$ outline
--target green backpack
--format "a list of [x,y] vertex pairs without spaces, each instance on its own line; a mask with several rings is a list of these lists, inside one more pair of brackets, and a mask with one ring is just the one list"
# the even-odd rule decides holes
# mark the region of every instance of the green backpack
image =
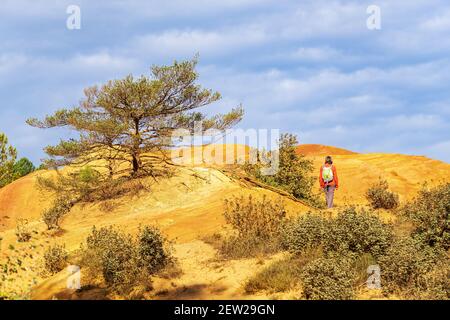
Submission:
[[325,183],[331,182],[333,179],[333,173],[332,166],[328,166],[330,167],[323,166],[322,171],[322,177]]

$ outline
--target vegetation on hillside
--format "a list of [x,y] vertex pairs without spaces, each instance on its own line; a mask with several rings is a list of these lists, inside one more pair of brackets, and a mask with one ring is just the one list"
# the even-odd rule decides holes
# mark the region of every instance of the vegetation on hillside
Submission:
[[423,188],[415,199],[407,204],[400,210],[401,214],[412,222],[414,226],[413,237],[417,238],[428,245],[436,247],[440,246],[447,250],[450,248],[450,184],[448,182],[433,188]]
[[[262,175],[261,168],[265,165],[258,159],[258,164],[252,164],[248,163],[243,167],[247,173],[264,183],[281,189],[289,193],[298,199],[305,200],[315,206],[320,206],[321,204],[316,195],[312,191],[315,179],[312,177],[313,169],[312,161],[307,159],[303,155],[299,155],[296,151],[298,145],[298,141],[296,136],[292,134],[281,134],[279,141],[279,151],[278,149],[279,159],[278,168],[274,175]],[[263,153],[259,153],[258,158],[262,157]]]
[[[246,281],[243,288],[252,293],[262,290],[274,293],[298,290],[298,299],[354,299],[368,284],[368,267],[379,267],[381,280],[380,294],[411,299],[450,299],[450,182],[431,189],[424,188],[415,199],[400,206],[398,194],[389,190],[388,181],[381,180],[367,189],[366,196],[370,209],[343,206],[334,216],[317,211],[289,218],[283,201],[254,196],[229,198],[225,202],[223,214],[228,227],[216,238],[221,259],[263,258],[276,253],[283,253],[282,258],[267,266]],[[56,195],[53,204],[41,214],[48,229],[58,229],[62,218],[79,202],[101,202],[146,190],[145,178],[172,175],[167,151],[175,145],[171,138],[175,133],[192,134],[195,121],[202,121],[202,130],[214,129],[225,130],[241,120],[244,111],[240,108],[210,118],[195,110],[219,100],[219,94],[196,84],[198,77],[195,67],[198,62],[194,59],[169,66],[153,67],[151,77],[128,77],[85,90],[85,98],[78,107],[60,110],[42,120],[30,119],[28,124],[41,128],[67,127],[79,133],[79,138],[66,140],[45,149],[49,157],[44,165],[57,169],[70,165],[67,170],[59,170],[50,178],[38,177],[38,186]],[[46,275],[52,275],[62,271],[75,258],[86,276],[85,285],[98,285],[121,297],[140,298],[151,289],[153,277],[175,262],[169,242],[157,227],[145,226],[135,236],[113,226],[93,229],[73,258],[63,245],[51,244],[42,255]],[[280,137],[278,170],[272,175],[262,175],[261,168],[266,165],[260,158],[257,164],[245,164],[244,171],[264,184],[280,189],[317,207],[321,205],[313,191],[312,162],[296,152],[298,142],[295,135],[285,133]],[[34,166],[26,157],[17,161],[17,152],[4,134],[0,134],[0,188],[13,181],[34,171]],[[7,262],[0,265],[0,299],[7,297],[2,286],[24,267],[22,259],[7,257]],[[15,234],[17,242],[22,245],[36,238],[26,219],[17,219]],[[405,221],[412,226],[411,232],[400,234],[393,223],[380,218],[378,209],[392,210],[401,223]],[[19,252],[11,244],[10,251]]]
[[32,126],[42,128],[66,127],[79,133],[79,139],[62,140],[57,146],[48,146],[45,150],[49,157],[45,163],[50,167],[59,167],[67,165],[78,166],[94,165],[104,167],[111,179],[118,174],[128,174],[133,176],[158,174],[159,166],[166,164],[169,160],[166,151],[175,144],[171,137],[192,134],[196,122],[202,122],[201,128],[202,132],[210,129],[225,130],[241,120],[244,111],[239,107],[226,114],[218,114],[209,118],[204,114],[195,110],[220,100],[220,94],[197,84],[198,74],[195,70],[197,58],[189,61],[175,62],[169,66],[152,66],[152,77],[142,76],[135,79],[131,74],[123,79],[110,81],[100,87],[95,86],[85,89],[85,97],[78,106],[71,109],[61,109],[41,120],[33,118],[26,121]]
[[225,239],[220,248],[221,254],[225,257],[232,257],[236,258],[247,257],[271,253],[278,251],[280,247],[281,226],[286,218],[286,212],[283,202],[278,202],[272,201],[263,196],[261,199],[250,197],[246,198],[242,196],[225,200],[225,207],[224,216],[227,223],[232,227],[233,231],[232,235]]
[[57,146],[49,146],[44,149],[49,157],[44,163],[47,167],[54,168],[71,165],[71,171],[67,173],[58,172],[57,178],[39,178],[39,186],[56,193],[56,199],[52,207],[43,212],[43,218],[49,229],[58,227],[60,219],[77,202],[109,199],[133,190],[140,184],[129,181],[146,176],[156,177],[171,174],[170,150],[176,143],[173,138],[192,134],[195,130],[197,135],[210,129],[225,130],[240,121],[243,115],[243,110],[240,106],[225,114],[217,114],[209,118],[204,114],[195,110],[220,100],[220,94],[197,84],[198,74],[195,69],[197,62],[195,58],[189,61],[175,62],[169,66],[153,66],[151,77],[143,76],[136,78],[130,75],[123,79],[110,81],[100,87],[95,86],[85,89],[85,97],[78,106],[71,109],[61,109],[41,120],[33,118],[26,121],[32,126],[40,128],[66,127],[78,133],[79,139],[62,140]]
[[301,288],[301,297],[307,299],[352,299],[356,297],[357,292],[365,287],[369,278],[367,272],[369,266],[380,270],[381,292],[387,296],[394,294],[405,299],[450,299],[450,262],[448,254],[448,217],[450,200],[449,185],[445,184],[435,188],[422,190],[416,199],[404,205],[400,210],[404,217],[410,220],[415,227],[410,235],[396,235],[393,224],[382,221],[375,210],[367,210],[350,207],[341,209],[335,218],[318,213],[311,213],[280,223],[281,247],[291,253],[286,258],[267,267],[248,280],[245,287],[248,292],[263,290],[274,292],[296,288]]
[[0,132],[0,188],[22,177],[27,175],[35,170],[35,168],[31,161],[26,158],[22,158],[16,162],[17,154],[17,149],[10,145],[8,139],[6,135]]
[[387,181],[380,179],[378,182],[370,186],[366,192],[366,198],[369,202],[370,206],[374,209],[381,209],[379,208],[388,209],[393,209],[399,206],[399,198],[397,194],[389,190],[389,186]]
[[8,139],[4,133],[0,133],[0,187],[2,187],[10,182],[13,170],[13,167],[16,159],[17,153],[16,149],[13,146],[9,145]]
[[146,226],[140,229],[138,235],[135,237],[122,231],[116,227],[105,227],[98,229],[94,227],[81,248],[81,257],[80,264],[87,276],[86,283],[91,284],[96,283],[100,277],[102,283],[106,285],[109,290],[116,293],[127,296],[137,287],[143,287],[144,292],[151,289],[151,277],[174,262],[171,252],[170,244],[167,240],[156,227]]

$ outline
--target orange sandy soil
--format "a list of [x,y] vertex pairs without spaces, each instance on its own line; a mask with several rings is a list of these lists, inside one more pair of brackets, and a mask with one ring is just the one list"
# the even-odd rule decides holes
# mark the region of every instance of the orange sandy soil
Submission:
[[[278,294],[246,294],[242,288],[245,281],[274,260],[280,258],[282,254],[263,259],[247,259],[219,261],[214,248],[201,239],[224,230],[223,200],[228,197],[241,194],[266,195],[270,198],[281,199],[280,195],[265,189],[245,186],[232,180],[220,171],[206,164],[196,164],[178,168],[176,176],[156,183],[148,178],[145,182],[149,190],[135,197],[127,196],[111,201],[113,209],[105,212],[100,203],[76,205],[61,223],[62,230],[56,234],[49,234],[39,217],[42,211],[50,205],[52,197],[36,188],[36,177],[43,174],[48,175],[53,173],[39,171],[16,181],[0,190],[0,262],[8,257],[21,260],[23,268],[19,272],[16,279],[6,286],[20,292],[32,290],[31,299],[107,299],[102,289],[85,290],[79,293],[66,289],[66,271],[52,277],[43,278],[38,274],[42,264],[42,254],[46,247],[53,243],[64,244],[69,251],[77,250],[93,226],[117,225],[134,234],[140,225],[151,224],[159,226],[174,243],[174,254],[182,271],[181,275],[173,279],[154,279],[154,289],[147,298],[158,299],[287,299],[299,297],[297,292]],[[303,145],[298,149],[313,161],[317,173],[323,160],[323,155],[329,154],[333,156],[340,180],[340,189],[336,194],[336,208],[349,204],[365,205],[364,193],[368,186],[380,177],[387,179],[392,190],[399,193],[401,201],[412,198],[424,182],[433,185],[439,183],[439,179],[450,174],[450,164],[418,156],[409,156],[397,154],[358,154],[338,148],[313,145]],[[14,234],[17,218],[26,218],[35,232],[30,242],[18,243]],[[312,209],[297,202],[284,198],[289,215],[302,214]],[[378,298],[380,293],[361,293],[360,298]]]
[[321,155],[325,156],[330,155],[336,156],[334,155],[345,155],[356,154],[356,152],[350,151],[345,149],[329,146],[317,144],[302,144],[297,147],[297,152],[300,154],[307,156],[317,156]]

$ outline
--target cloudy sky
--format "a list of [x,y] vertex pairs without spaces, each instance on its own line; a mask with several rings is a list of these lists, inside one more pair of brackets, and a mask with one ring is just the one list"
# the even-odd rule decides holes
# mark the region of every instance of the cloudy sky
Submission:
[[[43,116],[59,108],[76,105],[81,98],[83,88],[132,73],[136,75],[148,74],[151,64],[169,64],[175,59],[188,59],[200,53],[199,69],[201,83],[222,93],[223,99],[211,109],[223,112],[241,103],[247,112],[241,128],[278,128],[283,131],[296,133],[301,143],[317,143],[338,146],[360,152],[380,152],[418,154],[450,162],[450,3],[446,0],[325,1],[241,0],[212,1],[208,0],[123,1],[47,0],[2,0],[0,4],[0,132],[5,132],[21,154],[38,163],[45,145],[57,142],[64,132],[31,128],[24,123],[27,118]],[[66,27],[67,7],[73,4],[81,8],[81,30],[71,30]],[[368,6],[374,4],[381,8],[381,30],[369,30],[366,25]]]

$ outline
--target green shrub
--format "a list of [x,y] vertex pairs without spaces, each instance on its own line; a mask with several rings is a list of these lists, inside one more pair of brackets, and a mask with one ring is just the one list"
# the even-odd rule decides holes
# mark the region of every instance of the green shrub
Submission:
[[68,254],[65,248],[65,246],[56,244],[55,245],[48,247],[44,254],[44,268],[48,273],[53,274],[57,273],[65,268],[67,264]]
[[320,246],[324,237],[329,231],[329,223],[325,218],[320,215],[316,214],[307,213],[296,218],[286,223],[283,231],[282,242],[283,247],[292,253],[299,254],[310,248],[312,248]]
[[415,229],[413,232],[413,236],[418,238],[425,243],[432,246],[439,245],[446,249],[450,249],[450,183],[444,184],[428,190],[424,188],[421,190],[417,198],[404,206],[401,210],[402,215],[407,217],[413,222]]
[[393,209],[397,207],[399,203],[398,195],[390,191],[389,190],[389,186],[387,181],[380,179],[377,183],[370,186],[366,193],[366,198],[370,204],[373,209]]
[[65,197],[58,197],[53,203],[51,207],[43,212],[41,216],[42,219],[47,226],[48,230],[53,229],[58,229],[60,221],[63,216],[70,211],[74,204],[74,202]]
[[419,275],[417,282],[417,288],[414,288],[407,290],[407,296],[418,299],[435,300],[450,300],[450,263],[449,259],[442,259],[442,261],[439,261],[433,269],[428,273]]
[[146,226],[140,230],[138,237],[138,254],[139,262],[142,266],[146,268],[149,273],[152,274],[159,271],[168,265],[171,261],[171,256],[169,251],[167,247],[167,241],[158,229],[154,227]]
[[134,287],[138,285],[142,285],[149,286],[151,281],[151,275],[167,266],[169,262],[173,261],[169,251],[167,251],[167,241],[156,228],[150,227],[144,227],[136,238],[113,227],[105,227],[98,229],[94,227],[91,233],[86,240],[86,244],[82,246],[81,250],[82,254],[81,261],[81,265],[87,269],[90,276],[94,278],[99,275],[101,275],[106,285],[114,291],[123,294],[131,292]]
[[323,239],[323,244],[325,252],[346,252],[348,251],[356,253],[371,253],[375,258],[381,255],[389,246],[392,240],[393,236],[392,226],[381,221],[379,217],[371,212],[363,210],[357,211],[355,207],[350,207],[338,213],[337,217],[329,221],[329,229],[325,233]]
[[[395,293],[400,294],[403,292],[419,292],[424,291],[423,282],[431,276],[430,272],[432,272],[437,263],[445,256],[445,253],[441,252],[430,247],[415,239],[404,237],[405,238],[396,239],[388,249],[385,254],[381,256],[378,260],[381,270],[381,277],[382,289],[385,294]],[[422,282],[422,287],[419,283]]]
[[137,258],[133,240],[130,236],[112,227],[107,228],[105,227],[98,230],[94,227],[91,233],[87,238],[86,243],[85,262],[89,261],[88,265],[95,271],[101,271],[106,284],[109,286],[122,289],[135,281],[138,273],[137,262]]
[[14,180],[18,179],[27,175],[31,173],[36,169],[32,162],[28,159],[26,158],[22,158],[16,162],[13,167],[13,174]]
[[[274,175],[263,175],[260,168],[268,166],[261,164],[259,161],[257,165],[250,164],[246,164],[243,169],[249,174],[253,176],[262,182],[267,184],[284,190],[297,198],[312,202],[313,205],[318,203],[316,195],[313,194],[312,189],[315,180],[312,176],[313,169],[313,165],[312,161],[307,159],[303,156],[298,154],[296,150],[298,145],[298,141],[296,136],[291,134],[282,134],[279,143],[279,157],[278,169]],[[261,157],[260,153],[257,157]]]
[[227,199],[225,202],[225,209],[224,216],[227,223],[231,225],[236,233],[224,241],[222,248],[222,254],[232,257],[241,257],[254,255],[258,253],[266,253],[276,251],[280,245],[280,234],[281,228],[286,216],[283,202],[276,202],[268,200],[265,196],[261,199],[254,199],[251,195],[247,199],[242,196],[237,198]]
[[345,257],[340,257],[334,256],[332,257],[325,257],[317,259],[309,263],[304,269],[301,275],[303,289],[302,294],[305,299],[312,300],[345,300],[352,299],[354,295],[355,272],[352,268],[352,264],[351,260]]

